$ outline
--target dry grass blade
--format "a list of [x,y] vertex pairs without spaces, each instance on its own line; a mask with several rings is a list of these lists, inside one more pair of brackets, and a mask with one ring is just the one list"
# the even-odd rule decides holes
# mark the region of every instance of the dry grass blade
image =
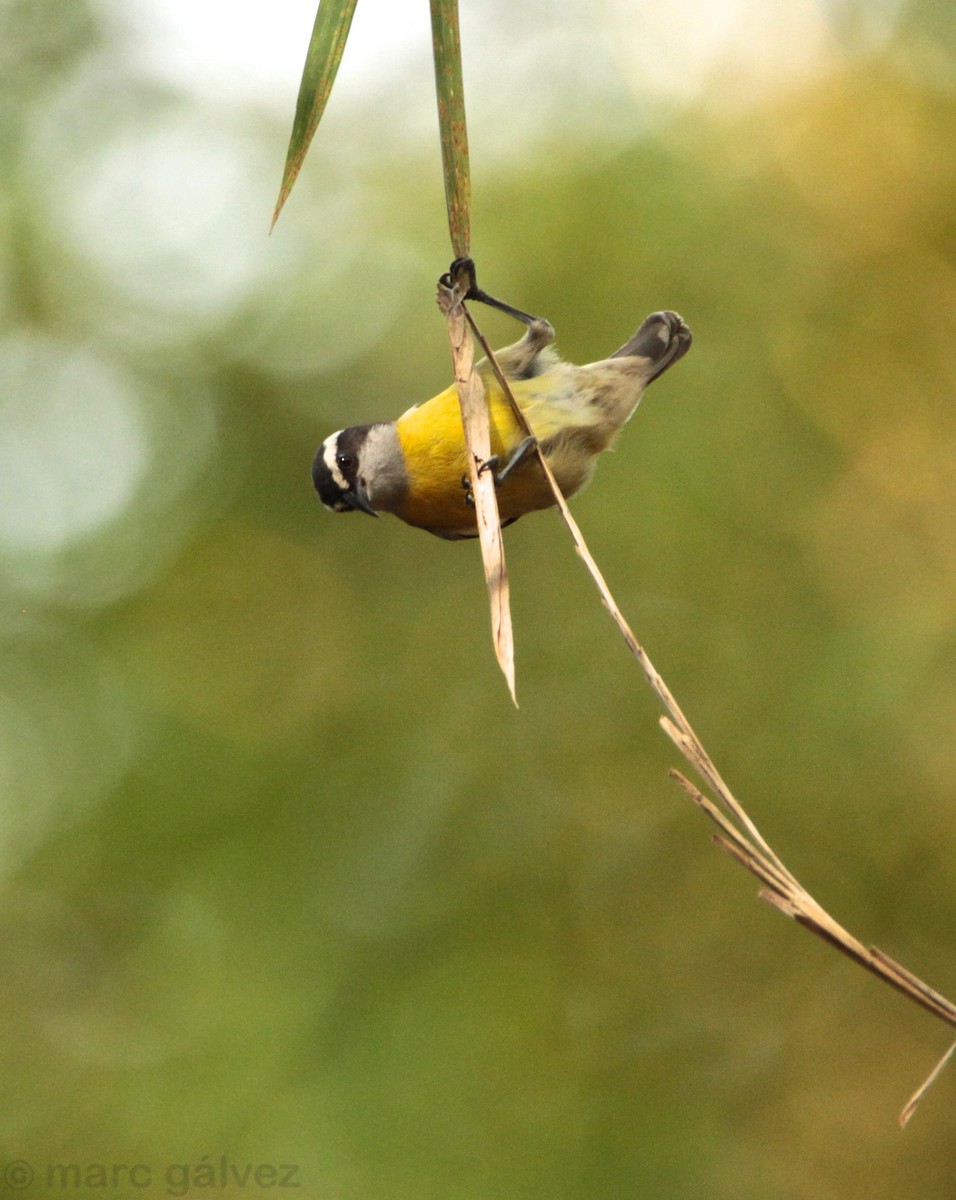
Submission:
[[469,473],[491,611],[492,633],[496,657],[507,682],[512,699],[516,703],[513,631],[510,610],[509,588],[493,471],[478,472],[479,465],[490,458],[490,418],[481,378],[474,369],[473,341],[470,335],[461,298],[465,282],[460,278],[450,287],[439,284],[438,303],[445,316],[451,345],[468,455]]
[[[956,1026],[956,1006],[879,949],[865,946],[834,920],[790,873],[779,869],[779,858],[764,851],[765,842],[755,846],[745,833],[736,827],[713,802],[703,795],[679,772],[671,772],[672,776],[722,832],[714,838],[718,844],[765,885],[761,897],[946,1023]],[[661,723],[680,749],[684,749],[681,737],[666,720]],[[740,805],[731,796],[721,798],[725,808]]]
[[[540,449],[537,457],[552,489],[557,506],[571,534],[574,545],[593,578],[604,604],[668,715],[661,718],[662,727],[714,795],[715,801],[704,795],[677,771],[671,775],[720,830],[714,841],[762,883],[761,897],[947,1024],[956,1026],[956,1006],[877,948],[866,947],[843,928],[813,898],[778,858],[720,775],[695,732],[664,681],[627,624],[589,550]],[[525,433],[532,433],[489,346],[468,313],[468,319]],[[899,1121],[904,1125],[953,1053],[956,1046],[949,1051],[905,1107]]]
[[350,28],[357,0],[320,0],[300,84],[292,130],[277,201],[272,218],[273,227],[292,189],[326,105],[338,70]]
[[956,1051],[956,1043],[953,1043],[940,1060],[927,1078],[907,1102],[900,1114],[898,1120],[901,1128],[904,1128],[916,1110],[924,1095],[935,1082]]
[[[778,860],[774,854],[769,859],[761,847],[754,846],[714,802],[702,794],[679,772],[673,771],[672,776],[721,831],[714,840],[765,885],[761,897],[867,970],[949,1025],[956,1026],[956,1006],[878,948],[865,946],[834,920],[790,873],[781,874],[777,869]],[[904,1108],[899,1119],[902,1127],[910,1119],[924,1094],[936,1079],[956,1049],[954,1045],[944,1056]],[[678,746],[684,751],[683,736],[665,718],[661,723]],[[731,797],[721,797],[725,808],[740,805]]]
[[[758,878],[777,894],[783,895],[793,878],[786,871],[781,869],[774,857],[769,857],[754,848],[745,835],[736,827],[723,810],[691,784],[679,771],[671,770],[670,775],[685,791],[694,802],[722,831],[714,839]],[[682,736],[665,716],[659,723],[679,747]]]

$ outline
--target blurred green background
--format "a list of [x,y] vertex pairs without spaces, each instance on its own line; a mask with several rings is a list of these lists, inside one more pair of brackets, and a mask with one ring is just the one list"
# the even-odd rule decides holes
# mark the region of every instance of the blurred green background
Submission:
[[[657,705],[609,623],[557,517],[542,513],[508,530],[521,710],[513,710],[492,657],[479,553],[385,520],[330,516],[312,494],[308,466],[318,442],[341,425],[394,416],[449,382],[448,340],[432,299],[448,248],[424,0],[398,6],[407,38],[356,21],[341,78],[302,176],[272,238],[266,237],[314,9],[303,0],[272,91],[213,55],[161,51],[140,1],[5,0],[0,10],[0,816],[3,1160],[31,1163],[41,1196],[46,1164],[148,1164],[151,1184],[113,1192],[183,1194],[167,1165],[297,1163],[301,1194],[340,1200],[529,1197],[891,1198],[950,1194],[956,1173],[956,1075],[947,1073],[903,1136],[895,1114],[947,1044],[947,1029],[754,900],[755,884],[709,844],[705,821],[665,777],[679,757],[657,728]],[[837,918],[952,996],[956,991],[956,404],[956,9],[930,0],[692,4],[475,1],[462,16],[475,200],[473,249],[487,289],[554,321],[565,357],[589,362],[616,348],[653,308],[679,309],[696,335],[690,356],[656,386],[574,510],[619,602],[735,791],[792,869]],[[192,1174],[196,1194],[240,1194],[240,1185]],[[504,317],[480,314],[495,342],[516,336]],[[246,14],[269,46],[271,12]]]

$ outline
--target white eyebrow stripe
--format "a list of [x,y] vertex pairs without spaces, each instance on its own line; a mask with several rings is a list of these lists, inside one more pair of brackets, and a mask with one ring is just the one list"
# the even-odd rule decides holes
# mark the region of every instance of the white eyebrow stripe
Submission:
[[336,455],[338,439],[342,431],[339,431],[327,438],[323,446],[323,460],[337,486],[344,491],[348,490],[350,485],[343,475],[336,461]]

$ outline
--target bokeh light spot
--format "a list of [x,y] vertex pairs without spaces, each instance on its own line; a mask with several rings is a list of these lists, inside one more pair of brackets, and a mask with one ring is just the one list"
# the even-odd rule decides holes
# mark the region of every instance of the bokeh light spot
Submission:
[[[260,144],[236,122],[218,110],[192,111],[173,95],[158,98],[128,82],[106,88],[98,75],[81,75],[66,82],[48,106],[37,114],[32,142],[33,162],[48,194],[53,224],[69,251],[97,275],[101,284],[137,307],[153,313],[154,340],[195,333],[196,322],[222,322],[283,262],[269,246],[268,217],[275,197]],[[85,120],[76,127],[72,113],[82,110]]]
[[0,687],[0,874],[21,864],[43,839],[85,816],[89,806],[116,782],[130,760],[135,744],[135,713],[125,689],[106,663],[76,637],[51,636],[49,629],[37,627],[0,640],[0,658],[5,666]]
[[131,385],[116,368],[83,351],[27,334],[6,338],[0,348],[0,543],[8,548],[54,550],[82,538],[116,517],[129,503],[143,476],[147,457],[144,430],[133,400]]
[[834,47],[828,23],[819,6],[811,0],[796,0],[784,6],[767,6],[754,0],[726,0],[720,4],[701,5],[693,0],[679,0],[667,5],[629,0],[607,0],[606,13],[620,68],[636,92],[682,103],[693,102],[703,95],[713,106],[733,109],[750,103],[759,95],[820,74],[832,59]]

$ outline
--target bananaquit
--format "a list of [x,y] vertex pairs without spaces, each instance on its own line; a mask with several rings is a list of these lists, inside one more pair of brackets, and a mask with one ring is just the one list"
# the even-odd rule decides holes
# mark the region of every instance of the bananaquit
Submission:
[[[523,338],[495,355],[565,497],[573,495],[591,478],[597,454],[610,448],[619,430],[631,417],[646,387],[686,353],[692,342],[691,332],[679,315],[670,311],[651,313],[626,343],[606,359],[580,367],[562,362],[551,346],[555,334],[549,322],[521,312],[477,289],[472,263],[466,261],[472,283],[465,297],[492,304],[527,324]],[[468,460],[455,384],[431,399],[413,407],[396,420],[349,427],[329,436],[315,454],[312,471],[314,485],[324,505],[333,511],[391,512],[407,523],[449,540],[476,536],[476,521],[468,481]],[[501,525],[511,524],[526,513],[552,506],[555,500],[533,453],[533,443],[521,430],[487,360],[477,363],[490,411],[492,459],[481,467],[495,470]]]

